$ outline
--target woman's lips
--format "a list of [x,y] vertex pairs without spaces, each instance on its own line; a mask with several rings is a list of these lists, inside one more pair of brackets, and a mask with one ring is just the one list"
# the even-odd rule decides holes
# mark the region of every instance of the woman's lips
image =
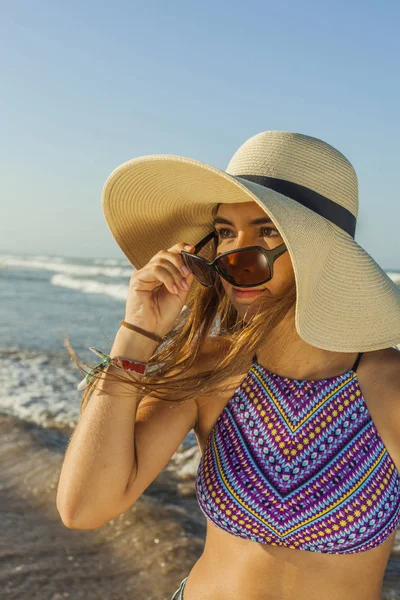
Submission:
[[235,288],[233,288],[234,295],[238,298],[251,298],[257,296],[257,295],[266,291],[266,289],[258,290],[247,290],[244,288],[239,289]]

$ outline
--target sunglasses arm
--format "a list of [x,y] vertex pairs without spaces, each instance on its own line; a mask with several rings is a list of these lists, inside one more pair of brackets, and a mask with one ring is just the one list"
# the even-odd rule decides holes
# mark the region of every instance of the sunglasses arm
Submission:
[[199,241],[195,246],[194,254],[196,254],[210,241],[215,238],[217,238],[217,235],[215,231],[212,231]]

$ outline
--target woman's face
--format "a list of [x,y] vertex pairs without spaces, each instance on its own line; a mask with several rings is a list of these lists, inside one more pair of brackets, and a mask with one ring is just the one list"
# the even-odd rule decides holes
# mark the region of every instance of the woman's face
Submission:
[[[268,249],[273,249],[284,242],[277,229],[264,210],[254,201],[235,204],[220,204],[215,219],[215,230],[218,235],[217,254],[248,246],[258,245]],[[282,297],[294,280],[294,272],[289,252],[285,251],[274,263],[274,274],[271,280],[259,286],[251,288],[252,292],[241,297],[240,292],[235,292],[234,286],[221,277],[220,280],[226,294],[241,316],[248,310],[250,305],[257,303],[257,299],[267,296],[274,297]],[[251,223],[256,220],[264,219],[264,222]]]

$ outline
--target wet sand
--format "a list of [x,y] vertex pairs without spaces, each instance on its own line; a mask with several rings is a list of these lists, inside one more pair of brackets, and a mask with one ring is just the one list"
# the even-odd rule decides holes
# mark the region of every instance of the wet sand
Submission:
[[[198,510],[191,483],[183,484],[175,479],[173,473],[165,470],[136,504],[114,520],[98,529],[85,531],[68,529],[62,522],[56,508],[56,490],[63,457],[69,433],[43,429],[5,416],[0,416],[0,504],[2,531],[0,546],[0,598],[10,600],[57,600],[65,598],[95,600],[168,600],[202,552],[205,527]],[[175,497],[173,503],[168,500],[172,493]]]
[[[20,420],[0,415],[0,504],[2,531],[0,546],[0,597],[9,600],[60,600],[65,598],[95,600],[169,600],[182,578],[186,576],[202,552],[205,535],[205,520],[197,504],[194,491],[193,469],[188,469],[188,477],[183,481],[170,466],[162,472],[136,504],[113,521],[96,530],[81,531],[69,529],[63,525],[56,508],[56,490],[64,453],[71,431],[44,429]],[[383,600],[400,600],[400,535],[398,535],[385,576]]]

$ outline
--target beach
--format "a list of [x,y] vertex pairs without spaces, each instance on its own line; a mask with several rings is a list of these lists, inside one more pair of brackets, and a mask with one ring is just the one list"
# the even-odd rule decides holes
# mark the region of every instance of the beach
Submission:
[[[93,600],[168,600],[202,553],[207,524],[195,498],[195,476],[199,455],[194,434],[190,432],[164,470],[132,507],[112,521],[95,530],[72,530],[63,524],[56,508],[56,493],[62,462],[68,441],[78,420],[81,394],[75,389],[81,377],[62,343],[66,332],[81,360],[97,363],[97,357],[87,349],[91,345],[108,352],[122,315],[131,269],[123,259],[73,259],[61,257],[1,257],[0,261],[8,266],[1,272],[0,301],[0,503],[2,530],[0,545],[0,597],[9,600],[59,600],[63,598]],[[400,600],[400,531],[398,533],[385,576],[382,600]]]
[[42,428],[3,414],[0,418],[0,459],[1,479],[0,498],[2,533],[0,545],[0,597],[10,600],[58,600],[64,598],[94,600],[169,600],[180,582],[201,554],[206,524],[196,505],[193,480],[179,481],[173,470],[167,468],[150,487],[137,503],[114,520],[95,530],[72,530],[63,524],[56,508],[56,491],[63,455],[68,437],[67,432]]

